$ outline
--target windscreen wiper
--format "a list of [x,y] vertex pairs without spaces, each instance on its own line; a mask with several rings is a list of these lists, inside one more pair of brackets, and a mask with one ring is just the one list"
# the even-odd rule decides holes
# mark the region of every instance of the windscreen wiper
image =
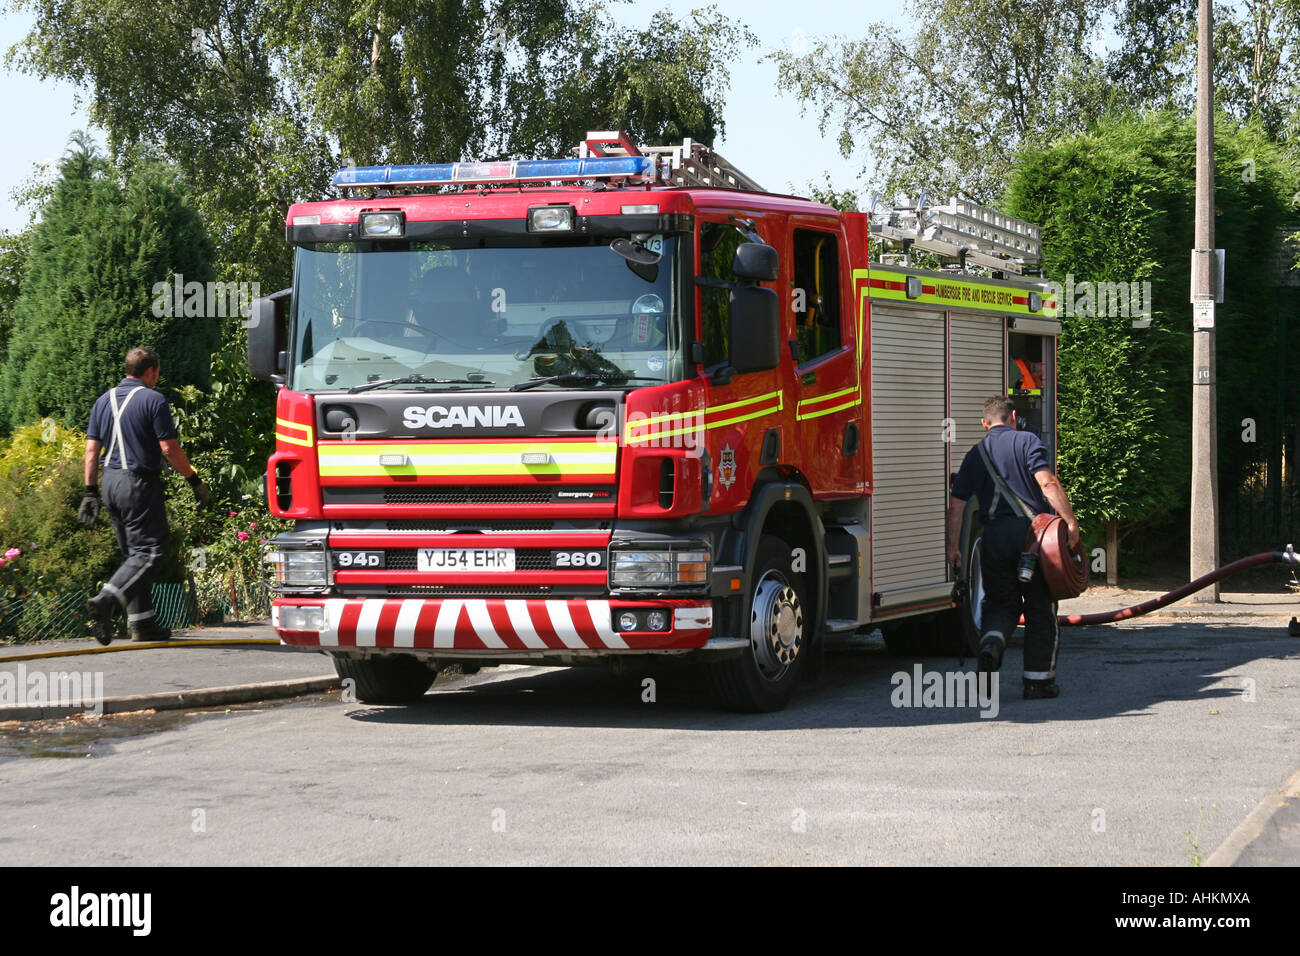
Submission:
[[367,390],[394,384],[434,384],[438,385],[453,384],[481,385],[488,386],[495,385],[495,382],[482,379],[448,379],[430,378],[418,375],[407,376],[370,382],[354,386],[348,389],[348,394],[353,394]]
[[628,375],[617,373],[598,373],[574,372],[536,378],[515,384],[510,387],[509,391],[522,391],[553,382],[566,381],[644,381],[664,382],[663,378],[652,378]]

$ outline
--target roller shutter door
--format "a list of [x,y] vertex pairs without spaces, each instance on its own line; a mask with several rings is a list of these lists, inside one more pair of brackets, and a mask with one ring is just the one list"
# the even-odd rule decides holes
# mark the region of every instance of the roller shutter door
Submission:
[[872,435],[873,488],[872,493],[872,556],[873,590],[880,592],[944,582],[946,578],[945,521],[947,494],[947,445],[943,439],[943,420],[946,416],[945,373],[945,317],[943,312],[892,309],[873,304],[871,313]]
[[955,438],[951,445],[951,470],[956,473],[968,451],[983,437],[984,431],[980,423],[984,401],[991,396],[1005,394],[1004,327],[1006,322],[1002,316],[952,312],[950,318],[950,414],[955,424]]

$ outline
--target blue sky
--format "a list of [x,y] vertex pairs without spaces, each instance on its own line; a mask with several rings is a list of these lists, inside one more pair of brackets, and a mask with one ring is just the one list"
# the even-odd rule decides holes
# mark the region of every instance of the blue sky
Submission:
[[[808,181],[820,181],[825,169],[839,188],[870,186],[858,181],[856,164],[840,158],[832,135],[822,139],[814,116],[801,117],[794,98],[779,94],[775,66],[759,62],[762,53],[756,49],[731,66],[731,90],[726,101],[726,137],[715,145],[728,159],[770,191],[802,190]],[[27,215],[15,207],[11,193],[32,175],[34,163],[55,161],[64,152],[70,131],[90,125],[84,105],[77,105],[77,91],[71,84],[42,81],[15,71],[0,71],[0,96],[5,127],[13,133],[0,155],[0,229],[13,231],[25,225]],[[861,37],[868,23],[899,18],[901,4],[876,0],[803,0],[799,4],[725,0],[717,5],[723,14],[745,21],[759,38],[762,52],[790,44],[798,38],[834,34]],[[667,8],[680,17],[704,4],[696,0],[635,0],[609,6],[617,21],[642,27],[656,11]],[[33,18],[7,10],[0,17],[0,49],[6,51],[29,31]]]

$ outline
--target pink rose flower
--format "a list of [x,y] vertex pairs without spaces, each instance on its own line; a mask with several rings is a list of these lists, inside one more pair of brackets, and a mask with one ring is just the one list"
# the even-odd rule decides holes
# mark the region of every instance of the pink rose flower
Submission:
[[250,536],[245,532],[240,531],[237,535],[238,540],[243,541],[247,540]]
[[237,516],[237,512],[233,511],[229,512],[229,517],[233,517],[232,518]]
[[21,555],[21,550],[15,547],[12,547],[5,551],[4,556],[5,560],[11,560]]

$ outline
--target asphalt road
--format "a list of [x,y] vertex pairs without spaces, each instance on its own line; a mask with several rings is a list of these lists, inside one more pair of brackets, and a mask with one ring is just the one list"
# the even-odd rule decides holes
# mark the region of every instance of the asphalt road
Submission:
[[[373,707],[341,701],[338,692],[293,702],[232,709],[29,725],[0,729],[0,861],[19,864],[832,864],[1192,864],[1211,852],[1253,808],[1300,766],[1300,642],[1278,627],[1168,622],[1067,630],[1058,669],[1065,694],[1057,701],[1021,701],[1019,642],[1007,652],[997,717],[981,719],[978,708],[896,707],[895,673],[912,674],[912,661],[886,657],[878,640],[861,640],[830,655],[827,678],[806,687],[786,712],[743,717],[715,712],[698,675],[672,667],[617,676],[603,670],[503,668],[439,685],[416,707]],[[953,659],[927,658],[924,670],[955,670]]]

